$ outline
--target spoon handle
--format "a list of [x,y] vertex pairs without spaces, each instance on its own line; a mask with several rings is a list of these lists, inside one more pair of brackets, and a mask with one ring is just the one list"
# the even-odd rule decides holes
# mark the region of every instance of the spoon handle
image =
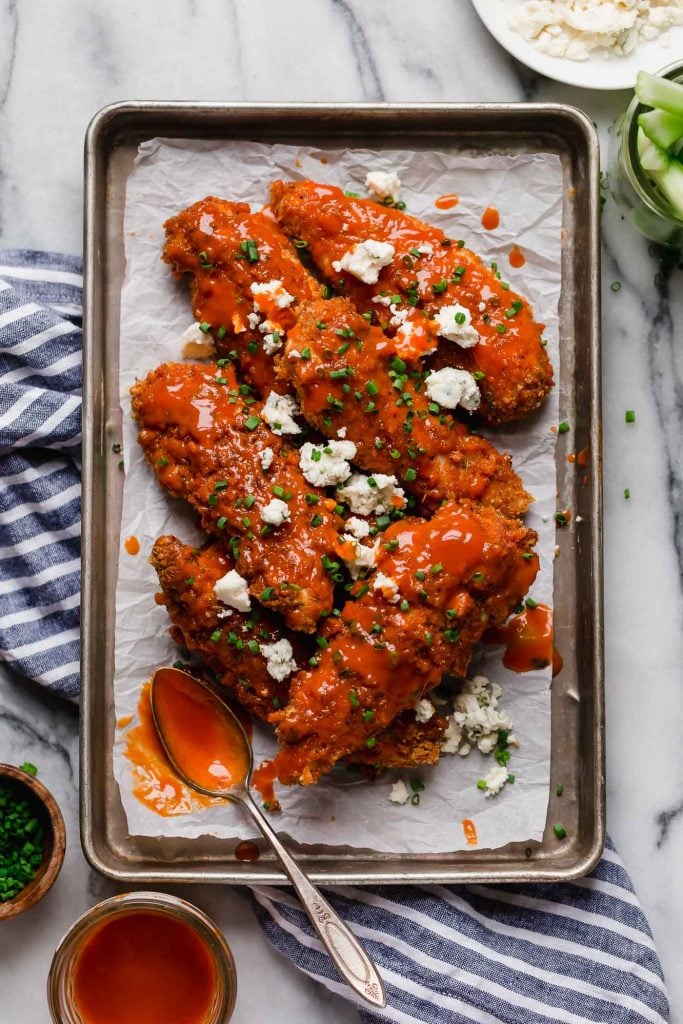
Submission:
[[381,1008],[386,1006],[386,996],[383,982],[374,963],[349,928],[320,892],[311,882],[282,844],[267,818],[248,794],[243,800],[243,804],[270,843],[282,867],[296,891],[321,941],[340,974],[355,992],[370,1005]]

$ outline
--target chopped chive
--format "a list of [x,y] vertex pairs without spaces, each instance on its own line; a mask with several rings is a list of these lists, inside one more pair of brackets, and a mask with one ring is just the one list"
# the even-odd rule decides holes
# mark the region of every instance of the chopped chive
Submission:
[[366,747],[370,748],[374,748],[377,742],[376,738],[374,737],[368,737],[365,742]]
[[624,491],[624,498],[626,499],[630,499],[630,489],[626,488]]
[[563,790],[564,788],[562,783],[559,783],[556,787],[556,796],[561,797],[563,794]]
[[260,418],[255,415],[250,415],[245,423],[246,428],[252,431],[258,427],[260,423]]
[[270,599],[274,591],[274,588],[269,586],[264,588],[261,593],[259,597],[260,601],[266,601]]
[[349,700],[351,704],[354,708],[358,708],[360,706],[360,702],[357,695],[355,690],[349,690]]
[[630,423],[635,423],[636,415],[634,410],[627,410],[625,413],[625,422]]
[[553,830],[556,837],[560,840],[566,838],[567,834],[566,830],[562,823],[557,823],[553,825]]
[[212,632],[210,638],[213,642],[218,642],[221,638],[221,631],[217,629]]
[[611,283],[610,287],[612,291],[616,293],[620,291],[622,287],[622,286],[621,282],[617,281],[615,281]]
[[211,326],[207,321],[202,321],[199,325],[199,328],[202,333],[207,333],[211,330]]
[[564,433],[570,431],[570,425],[567,421],[563,421],[558,424],[558,433]]

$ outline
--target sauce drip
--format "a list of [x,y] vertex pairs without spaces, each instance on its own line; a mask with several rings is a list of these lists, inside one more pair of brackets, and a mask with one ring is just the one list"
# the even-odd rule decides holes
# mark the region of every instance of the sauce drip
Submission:
[[466,818],[462,820],[463,831],[467,845],[470,846],[474,846],[478,845],[478,836],[476,827],[474,823],[471,819]]
[[133,790],[134,796],[147,807],[161,816],[166,817],[189,813],[194,810],[224,802],[217,798],[211,798],[191,790],[179,779],[170,764],[157,733],[152,716],[150,697],[150,684],[146,683],[142,690],[138,707],[139,724],[129,731],[126,737],[125,757],[134,765],[133,773],[136,780]]
[[256,844],[250,841],[241,841],[235,849],[235,856],[238,861],[245,862],[252,862],[257,861],[260,857],[260,849]]
[[137,555],[140,550],[140,543],[137,537],[133,536],[130,536],[124,540],[124,547],[127,553],[132,556]]
[[274,761],[265,760],[255,770],[252,777],[252,785],[261,796],[264,804],[270,807],[278,806],[274,790],[274,783],[277,777],[277,772]]
[[435,206],[441,210],[448,210],[453,208],[459,203],[459,196],[456,194],[446,194],[438,197],[435,201]]
[[588,448],[583,448],[577,453],[576,458],[577,464],[582,467],[586,467],[588,460]]
[[154,704],[157,723],[177,765],[188,778],[208,790],[227,790],[244,781],[249,770],[249,756],[243,737],[226,706],[210,691],[190,677],[174,669],[161,669],[156,673],[154,683]]
[[505,644],[506,648],[503,660],[505,667],[519,673],[546,668],[552,664],[554,676],[558,674],[563,665],[562,658],[553,646],[553,611],[549,606],[540,604],[533,608],[527,608],[521,613],[512,617],[503,627],[488,630],[484,637],[485,642],[493,644]]
[[177,1024],[203,1024],[208,1019],[217,987],[217,972],[214,959],[207,945],[191,927],[167,913],[145,910],[118,913],[103,922],[86,937],[77,956],[74,970],[73,995],[79,1017],[86,1024]]
[[518,245],[514,245],[509,254],[509,263],[514,268],[521,268],[526,262],[524,255]]
[[500,216],[497,208],[490,206],[484,212],[481,219],[482,226],[487,230],[494,230],[500,225]]

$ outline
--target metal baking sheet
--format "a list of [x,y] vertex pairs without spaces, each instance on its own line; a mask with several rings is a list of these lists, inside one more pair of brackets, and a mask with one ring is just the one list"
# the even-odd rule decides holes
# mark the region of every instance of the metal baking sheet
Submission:
[[[580,877],[590,871],[602,853],[605,825],[600,372],[599,325],[599,159],[597,137],[591,121],[576,108],[555,104],[267,105],[263,104],[118,103],[99,112],[89,126],[85,146],[85,269],[81,759],[80,797],[82,848],[93,867],[112,878],[130,883],[212,882],[274,884],[286,881],[269,853],[250,863],[235,860],[231,843],[208,837],[193,839],[130,837],[112,768],[114,720],[113,690],[116,581],[123,479],[110,449],[121,433],[118,385],[120,294],[125,269],[123,227],[125,188],[139,144],[149,138],[246,139],[323,147],[411,148],[428,154],[434,148],[514,153],[555,152],[561,157],[564,177],[562,269],[560,401],[564,416],[572,421],[575,450],[587,449],[588,462],[581,472],[557,456],[558,492],[575,513],[569,526],[559,530],[555,580],[555,628],[565,667],[552,686],[552,778],[564,780],[562,803],[552,792],[543,842],[510,844],[499,849],[428,855],[390,855],[344,848],[301,851],[302,864],[316,882],[326,884],[546,882]],[[551,827],[561,817],[570,838],[558,844]]]

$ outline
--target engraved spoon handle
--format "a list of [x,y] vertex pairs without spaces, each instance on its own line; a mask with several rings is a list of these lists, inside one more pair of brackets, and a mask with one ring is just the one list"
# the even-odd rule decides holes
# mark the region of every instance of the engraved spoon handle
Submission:
[[282,844],[267,818],[247,793],[241,801],[271,845],[282,867],[290,880],[320,939],[340,974],[357,994],[373,1007],[386,1007],[386,996],[383,982],[374,963],[349,928],[320,892],[311,882]]

